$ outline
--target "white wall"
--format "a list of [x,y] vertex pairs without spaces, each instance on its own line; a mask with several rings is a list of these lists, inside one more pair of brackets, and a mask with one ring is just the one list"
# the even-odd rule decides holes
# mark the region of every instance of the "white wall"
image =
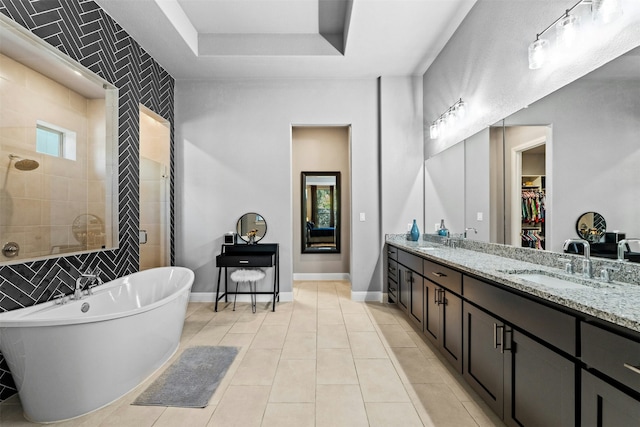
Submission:
[[[286,293],[292,290],[292,223],[292,178],[291,161],[291,125],[352,125],[351,154],[352,211],[351,226],[351,281],[355,299],[367,297],[369,292],[381,293],[382,283],[379,260],[382,244],[380,227],[378,87],[376,79],[350,80],[311,80],[176,81],[176,205],[176,263],[194,269],[196,276],[193,292],[213,292],[217,274],[215,255],[219,252],[223,234],[234,229],[237,220],[244,212],[255,211],[264,216],[268,223],[266,242],[280,242],[281,290]],[[366,222],[358,222],[358,212],[366,213]]]
[[381,95],[381,167],[382,225],[383,233],[402,233],[407,231],[407,225],[416,219],[422,234],[430,229],[425,227],[423,207],[423,185],[424,179],[422,111],[422,79],[418,77],[384,77],[380,79]]
[[468,113],[464,123],[447,137],[432,141],[425,137],[425,154],[427,158],[487,127],[608,62],[640,44],[640,2],[636,0],[623,0],[624,14],[619,27],[610,27],[598,33],[597,37],[565,57],[565,62],[555,67],[550,66],[539,70],[528,70],[527,48],[537,34],[562,15],[563,11],[575,4],[576,0],[537,0],[525,1],[503,0],[479,0],[466,17],[462,24],[424,75],[424,103],[425,125],[427,126],[451,105],[461,97],[468,105]]

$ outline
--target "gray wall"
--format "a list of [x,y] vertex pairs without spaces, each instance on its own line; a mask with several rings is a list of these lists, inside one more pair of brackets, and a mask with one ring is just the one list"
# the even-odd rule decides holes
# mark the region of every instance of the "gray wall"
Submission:
[[176,155],[184,170],[177,183],[177,203],[180,215],[177,219],[178,238],[176,244],[177,263],[193,269],[197,274],[193,292],[212,292],[217,273],[215,266],[215,254],[219,252],[223,234],[234,228],[237,218],[245,212],[257,211],[268,221],[268,233],[264,241],[280,243],[281,287],[285,298],[292,289],[292,251],[293,233],[292,180],[300,178],[292,173],[291,125],[351,125],[351,212],[366,212],[366,223],[351,217],[351,279],[354,298],[364,298],[371,292],[380,294],[382,287],[378,260],[381,250],[379,178],[378,85],[375,79],[358,80],[290,80],[180,81],[176,83]]
[[612,28],[570,54],[564,56],[565,62],[555,67],[548,67],[538,70],[528,70],[527,48],[537,34],[562,15],[563,11],[575,4],[576,0],[535,0],[525,1],[503,0],[478,0],[448,43],[424,75],[424,104],[425,126],[429,125],[454,102],[461,98],[469,105],[467,117],[457,130],[447,137],[431,141],[425,136],[425,159],[491,125],[606,63],[638,45],[640,41],[640,1],[624,1],[625,12],[620,23],[621,29]]
[[[490,237],[491,223],[491,209],[488,203],[490,199],[491,187],[490,176],[488,167],[490,163],[489,137],[489,131],[486,129],[464,141],[464,174],[465,178],[464,207],[464,227],[455,232],[464,232],[464,228],[469,227],[475,228],[478,232],[469,231],[468,238],[488,242]],[[480,213],[483,219],[477,219]]]
[[595,80],[586,78],[578,81],[511,116],[505,122],[506,126],[537,123],[550,123],[552,127],[552,143],[547,145],[547,155],[551,161],[551,168],[547,173],[548,199],[551,229],[547,233],[551,243],[550,250],[560,251],[565,238],[576,237],[575,226],[576,221],[583,212],[594,211],[601,213],[607,221],[607,229],[625,231],[627,236],[640,237],[640,223],[637,219],[637,212],[640,207],[640,167],[640,151],[638,147],[638,136],[640,132],[640,87],[638,80],[608,81]]
[[427,233],[434,233],[435,224],[440,224],[441,219],[445,219],[445,225],[451,234],[458,234],[464,232],[465,210],[465,173],[464,169],[465,159],[464,144],[458,144],[442,152],[438,155],[430,158],[425,162],[425,220]]
[[[404,231],[408,220],[422,217],[422,82],[420,77],[384,77],[377,79],[180,81],[176,82],[176,156],[183,172],[177,182],[176,203],[178,207],[176,253],[176,262],[196,271],[194,294],[212,292],[216,278],[215,255],[220,249],[223,234],[234,228],[237,218],[246,211],[258,211],[267,219],[269,230],[265,241],[280,243],[281,271],[281,289],[285,298],[292,291],[293,227],[299,219],[293,217],[292,181],[298,178],[292,171],[291,125],[351,125],[350,168],[351,173],[350,272],[353,300],[380,299],[382,295],[381,251],[384,243],[383,234]],[[394,182],[392,189],[382,190],[382,182]],[[365,221],[359,221],[360,212],[365,214]]]
[[424,180],[422,113],[422,79],[418,77],[403,78],[399,77],[383,77],[381,81],[381,164],[382,224],[383,233],[402,233],[407,231],[407,225],[415,218],[422,233],[431,229],[424,222],[423,204]]

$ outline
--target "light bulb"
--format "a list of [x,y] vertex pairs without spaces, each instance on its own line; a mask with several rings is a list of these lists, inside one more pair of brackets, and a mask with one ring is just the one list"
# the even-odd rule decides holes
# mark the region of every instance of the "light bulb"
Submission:
[[439,135],[438,128],[437,124],[435,122],[430,126],[429,131],[430,129],[430,139],[437,139]]
[[447,126],[450,128],[456,127],[455,126],[457,122],[457,117],[454,109],[452,108],[446,113],[446,117],[445,118],[447,122]]
[[546,39],[537,39],[529,45],[528,52],[529,68],[533,70],[541,68],[546,62],[548,58],[549,52],[549,41]]
[[457,104],[455,108],[455,112],[457,116],[459,119],[463,119],[466,115],[466,105],[461,99]]
[[602,24],[606,24],[614,21],[618,19],[623,13],[621,2],[618,0],[593,0],[592,5],[592,17],[595,22]]
[[580,25],[580,19],[578,16],[566,14],[563,18],[560,19],[556,25],[556,30],[557,40],[559,45],[566,48],[570,48],[574,43],[577,37],[577,32]]

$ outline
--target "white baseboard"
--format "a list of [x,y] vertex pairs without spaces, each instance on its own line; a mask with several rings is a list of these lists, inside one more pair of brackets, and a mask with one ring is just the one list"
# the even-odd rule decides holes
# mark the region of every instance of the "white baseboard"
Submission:
[[351,291],[351,301],[368,301],[383,302],[383,293],[379,291],[373,292],[357,292]]
[[[190,294],[189,302],[215,302],[215,292],[194,292]],[[280,292],[279,297],[279,302],[288,302],[293,301],[293,292]],[[267,302],[272,301],[271,295],[259,294],[256,299],[257,302]],[[241,294],[237,296],[237,302],[250,302],[251,300],[249,294]],[[233,302],[233,295],[229,295],[228,299]]]
[[293,273],[293,281],[321,281],[344,280],[350,280],[350,273]]

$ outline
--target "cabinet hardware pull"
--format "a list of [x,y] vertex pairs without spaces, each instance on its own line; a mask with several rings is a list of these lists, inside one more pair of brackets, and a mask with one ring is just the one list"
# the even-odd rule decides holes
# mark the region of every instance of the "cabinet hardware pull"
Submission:
[[624,363],[624,367],[638,374],[640,374],[640,366],[636,366],[626,363]]
[[502,340],[502,351],[500,352],[504,353],[504,351],[512,351],[513,346],[512,345],[507,348],[507,344],[506,335],[507,333],[511,334],[511,344],[513,341],[513,330],[507,330],[507,326],[503,327]]
[[447,275],[443,273],[439,272],[432,272],[433,276],[434,274],[435,276],[440,278],[441,277],[446,277]]
[[239,260],[239,263],[242,264],[247,264],[250,262],[247,260]]
[[[501,348],[501,353],[505,352],[504,351],[503,347],[504,339],[504,326],[501,326],[496,323],[494,323],[493,339],[494,341],[494,349],[497,349],[499,345]],[[502,342],[498,343],[498,329],[501,329],[501,336]]]

